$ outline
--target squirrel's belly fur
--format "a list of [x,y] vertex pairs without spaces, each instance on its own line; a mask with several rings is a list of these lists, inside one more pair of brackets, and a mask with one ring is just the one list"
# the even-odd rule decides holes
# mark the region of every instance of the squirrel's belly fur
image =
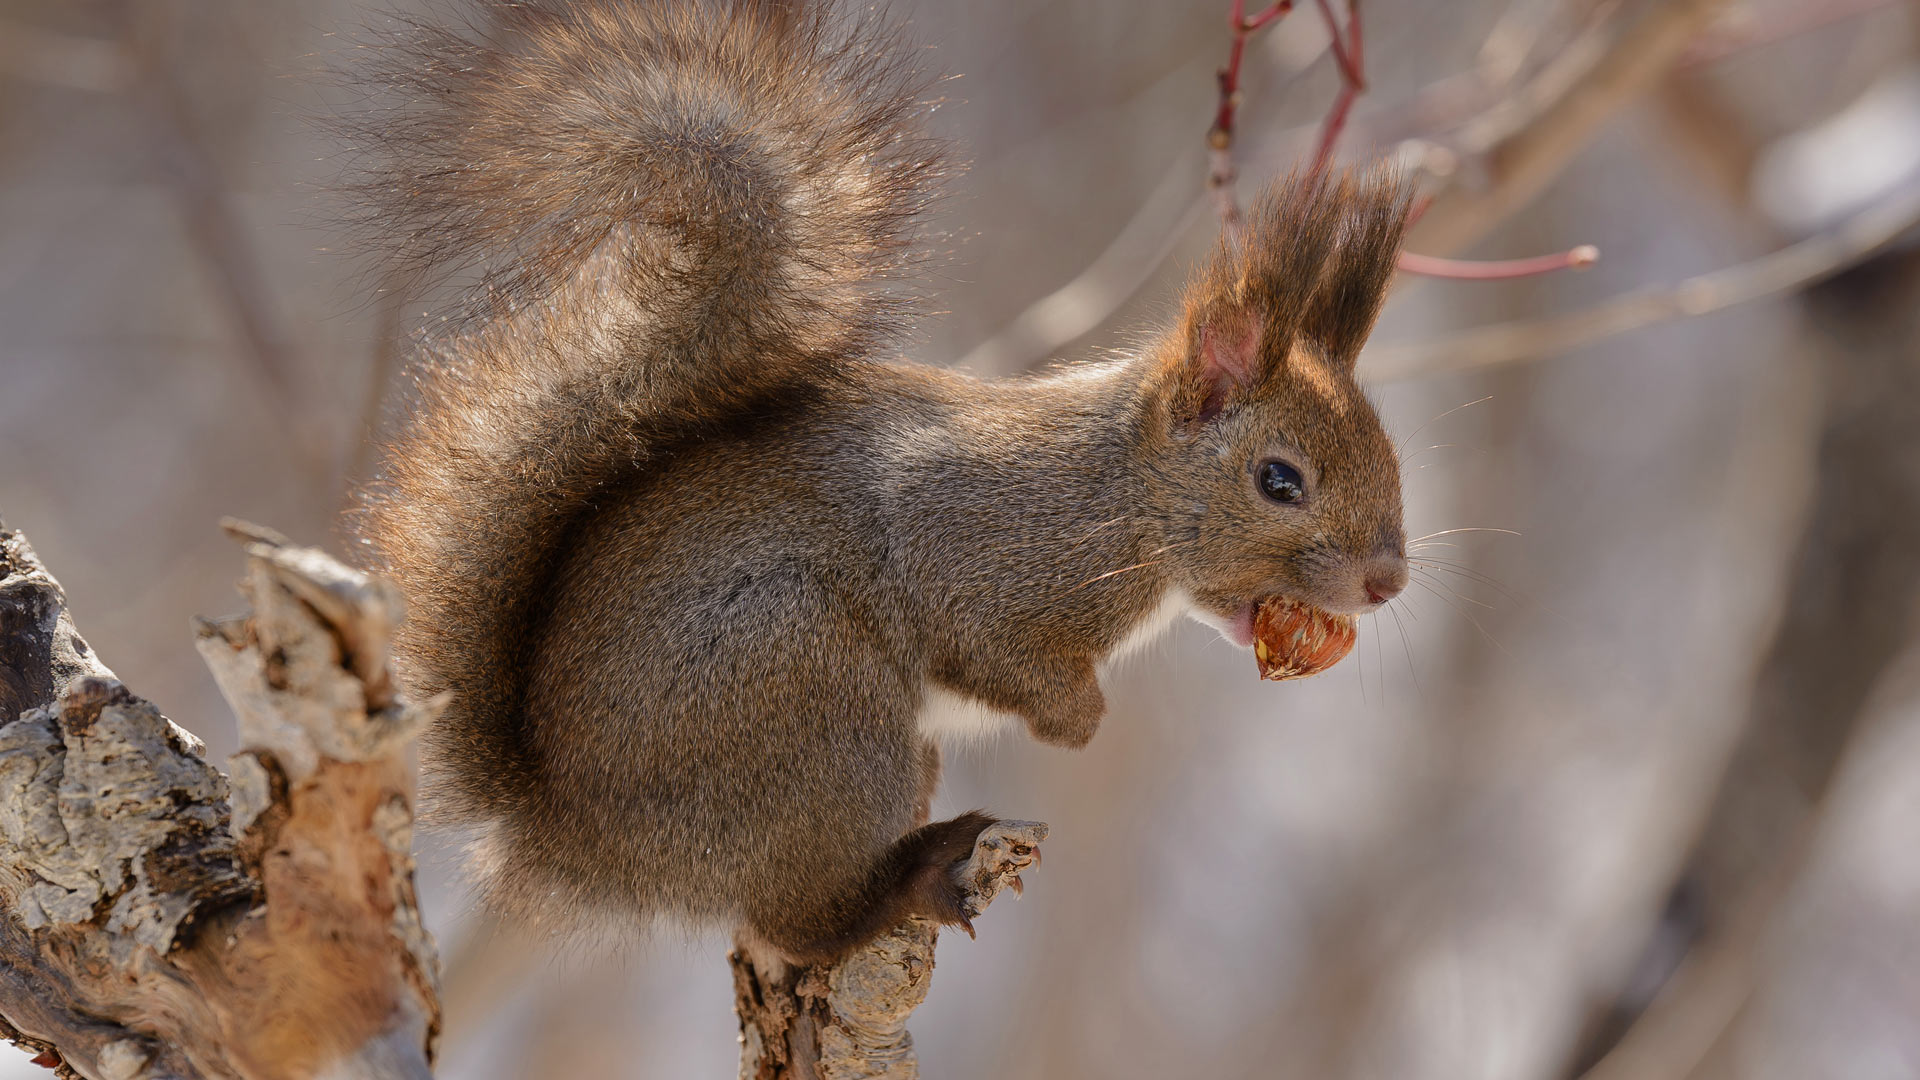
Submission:
[[915,720],[915,730],[924,738],[937,740],[946,745],[977,743],[1017,729],[1021,719],[1012,713],[994,709],[980,701],[946,689],[936,684],[929,683],[922,686],[921,705]]

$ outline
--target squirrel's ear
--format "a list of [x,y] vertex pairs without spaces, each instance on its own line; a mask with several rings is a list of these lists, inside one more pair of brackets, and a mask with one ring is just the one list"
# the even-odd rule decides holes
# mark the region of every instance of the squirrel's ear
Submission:
[[1209,422],[1220,413],[1233,398],[1252,392],[1262,378],[1260,352],[1262,321],[1242,311],[1216,315],[1200,323],[1194,334],[1185,374],[1189,389],[1182,397],[1188,406],[1183,410],[1191,421]]

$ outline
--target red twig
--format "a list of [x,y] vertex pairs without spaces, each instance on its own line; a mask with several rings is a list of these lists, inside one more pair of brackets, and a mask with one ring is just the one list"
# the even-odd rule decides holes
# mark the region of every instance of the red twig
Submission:
[[1294,0],[1278,0],[1271,7],[1250,19],[1244,19],[1238,24],[1247,34],[1255,31],[1282,17],[1291,11]]
[[1330,50],[1346,84],[1361,92],[1367,88],[1362,56],[1358,0],[1349,0],[1349,17],[1344,46],[1340,36],[1339,22],[1328,0],[1315,0],[1332,38]]
[[[1208,182],[1228,242],[1238,244],[1240,213],[1234,188],[1238,176],[1232,153],[1237,110],[1241,103],[1240,72],[1247,37],[1291,12],[1297,0],[1279,0],[1250,18],[1245,15],[1245,0],[1230,0],[1229,23],[1233,35],[1227,65],[1217,73],[1220,96],[1213,127],[1209,131],[1210,163]],[[1331,0],[1314,0],[1330,36],[1329,50],[1341,77],[1341,88],[1325,117],[1310,169],[1316,175],[1326,170],[1358,96],[1367,91],[1360,0],[1347,0],[1347,16],[1344,34]],[[1599,253],[1592,245],[1582,245],[1565,252],[1523,259],[1488,261],[1455,260],[1406,252],[1399,257],[1398,269],[1413,274],[1469,280],[1497,280],[1592,265]],[[1418,201],[1410,215],[1410,223],[1423,213],[1432,199]]]
[[1460,260],[1403,252],[1399,257],[1398,270],[1411,274],[1467,280],[1496,280],[1526,276],[1566,269],[1581,269],[1593,264],[1599,257],[1598,249],[1592,245],[1581,245],[1565,252],[1511,260]]
[[1311,168],[1315,175],[1323,173],[1331,162],[1334,147],[1344,128],[1354,102],[1366,88],[1361,31],[1360,0],[1348,0],[1348,19],[1345,44],[1341,39],[1339,24],[1329,0],[1315,0],[1331,36],[1330,50],[1342,77],[1342,87],[1322,124],[1322,130]]
[[1247,37],[1252,33],[1279,20],[1292,10],[1294,0],[1279,0],[1250,19],[1245,16],[1245,0],[1230,0],[1229,20],[1232,38],[1227,66],[1217,72],[1219,99],[1214,123],[1208,134],[1209,152],[1208,187],[1214,198],[1223,229],[1230,242],[1238,243],[1240,215],[1234,187],[1238,177],[1232,153],[1236,111],[1241,101],[1240,72]]

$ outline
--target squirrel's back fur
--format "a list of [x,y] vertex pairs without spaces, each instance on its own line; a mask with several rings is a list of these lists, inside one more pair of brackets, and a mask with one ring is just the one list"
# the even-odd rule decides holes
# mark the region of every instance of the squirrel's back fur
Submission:
[[531,610],[570,524],[606,489],[643,468],[662,449],[797,386],[815,385],[901,331],[907,300],[884,285],[901,263],[939,168],[939,147],[917,131],[925,80],[892,33],[781,2],[522,0],[480,6],[463,29],[411,25],[378,52],[378,77],[403,100],[356,129],[373,170],[359,185],[370,225],[383,233],[401,269],[432,278],[468,270],[480,276],[463,332],[433,347],[414,373],[419,399],[364,500],[358,530],[380,564],[405,585],[412,610],[397,644],[415,693],[453,692],[450,707],[427,737],[426,784],[431,810],[457,818],[497,815],[524,797],[528,773],[519,710]]

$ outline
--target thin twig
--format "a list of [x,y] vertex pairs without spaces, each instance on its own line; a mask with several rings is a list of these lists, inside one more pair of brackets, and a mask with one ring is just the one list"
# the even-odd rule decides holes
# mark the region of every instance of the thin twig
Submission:
[[1280,0],[1250,19],[1245,16],[1245,0],[1230,0],[1229,22],[1232,38],[1227,65],[1216,73],[1219,95],[1214,122],[1208,134],[1209,156],[1208,188],[1214,199],[1224,234],[1231,243],[1237,244],[1241,217],[1235,189],[1237,173],[1232,153],[1237,109],[1241,103],[1240,74],[1246,41],[1250,33],[1276,22],[1292,10],[1294,0]]
[[[1296,0],[1279,0],[1250,18],[1245,15],[1245,0],[1230,0],[1229,23],[1232,35],[1228,64],[1217,72],[1219,95],[1214,122],[1208,133],[1209,153],[1208,187],[1228,242],[1238,244],[1241,216],[1235,188],[1238,174],[1232,153],[1237,109],[1241,103],[1240,72],[1247,38],[1256,31],[1273,24],[1292,11]],[[1330,36],[1329,48],[1341,77],[1342,88],[1321,125],[1321,135],[1313,160],[1313,172],[1323,172],[1329,161],[1333,144],[1343,129],[1355,98],[1366,89],[1363,71],[1358,0],[1349,0],[1349,19],[1344,43],[1340,23],[1328,0],[1315,0]]]
[[1349,15],[1346,41],[1342,41],[1339,29],[1339,21],[1328,0],[1315,0],[1332,37],[1330,51],[1345,82],[1361,91],[1367,89],[1359,32],[1358,0],[1348,0]]
[[[1330,0],[1315,0],[1334,38],[1330,47],[1342,74],[1343,86],[1325,120],[1311,169],[1316,175],[1326,170],[1356,98],[1368,88],[1365,72],[1360,0],[1348,0],[1348,20],[1344,43]],[[1598,259],[1598,248],[1585,243],[1567,251],[1529,258],[1489,261],[1459,260],[1402,252],[1396,264],[1401,271],[1426,276],[1485,281],[1520,277],[1588,266]],[[1423,215],[1430,202],[1425,202],[1418,208]]]
[[1360,8],[1360,0],[1348,0],[1348,18],[1345,42],[1341,37],[1338,20],[1328,0],[1315,0],[1332,38],[1329,50],[1335,59],[1342,81],[1342,86],[1322,125],[1321,135],[1313,159],[1311,170],[1314,175],[1322,174],[1331,162],[1333,149],[1344,129],[1354,101],[1368,88],[1364,72]]
[[[1238,68],[1232,68],[1231,91],[1222,94],[1229,144],[1210,155],[1208,194],[1175,211],[1164,206],[1170,187],[1188,183],[1179,165],[1171,166],[1158,187],[1106,249],[1072,280],[1037,301],[957,361],[960,366],[980,371],[1017,371],[1065,347],[1100,325],[1143,287],[1210,201],[1224,224],[1239,215],[1232,186],[1240,86]],[[1598,13],[1591,22],[1537,65],[1504,58],[1498,71],[1457,73],[1435,81],[1387,114],[1369,117],[1370,125],[1382,124],[1389,137],[1405,140],[1427,132],[1470,129],[1465,157],[1487,156],[1531,125],[1542,123],[1557,103],[1585,85],[1610,52]],[[1268,137],[1272,146],[1295,147],[1323,126],[1323,122]],[[1418,222],[1434,199],[1430,195],[1416,201],[1413,220]],[[1508,93],[1511,81],[1524,77],[1530,80],[1524,92]],[[1420,273],[1420,256],[1408,272]]]

